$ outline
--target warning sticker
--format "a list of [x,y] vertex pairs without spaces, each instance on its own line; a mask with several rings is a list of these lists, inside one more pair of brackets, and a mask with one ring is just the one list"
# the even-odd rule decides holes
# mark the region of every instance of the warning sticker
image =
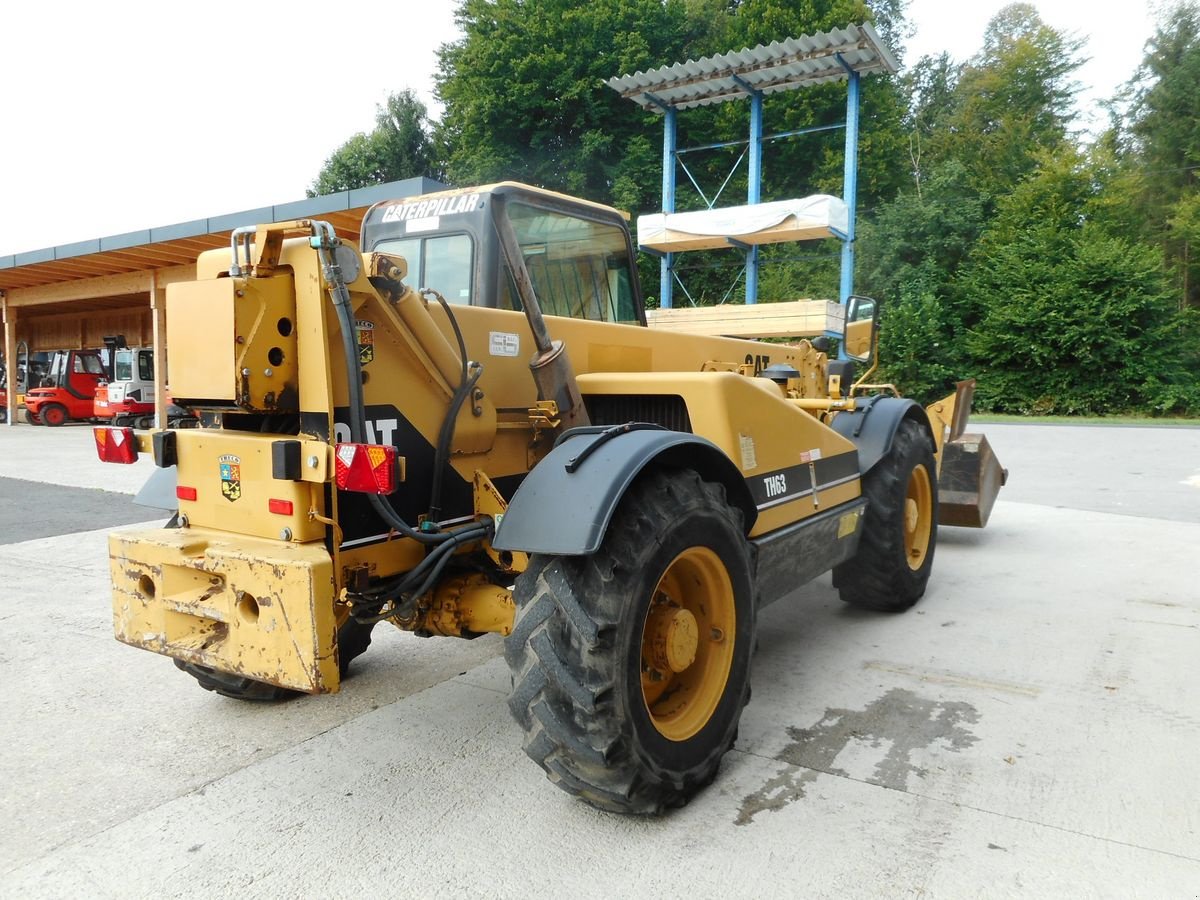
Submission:
[[492,357],[518,357],[520,348],[520,338],[518,334],[492,331],[489,335],[489,352]]
[[743,471],[749,471],[757,468],[756,451],[754,440],[750,435],[739,434],[739,439],[742,467]]

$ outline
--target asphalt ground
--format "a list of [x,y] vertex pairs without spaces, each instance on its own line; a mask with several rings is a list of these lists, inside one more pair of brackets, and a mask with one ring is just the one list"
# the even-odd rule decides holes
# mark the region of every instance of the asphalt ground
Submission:
[[[942,528],[929,592],[916,608],[900,616],[858,612],[841,605],[826,575],[762,613],[753,697],[715,783],[682,810],[653,821],[602,814],[556,790],[520,751],[520,734],[505,708],[508,679],[497,638],[424,640],[383,628],[341,693],[272,705],[243,704],[203,692],[163,658],[112,640],[103,527],[0,545],[4,753],[0,754],[0,895],[8,897],[322,896],[503,897],[1195,897],[1200,895],[1200,700],[1200,595],[1195,576],[1200,533],[1200,430],[1004,425],[984,428],[1011,477],[986,531]],[[0,428],[0,475],[132,492],[148,469],[86,463],[91,437],[83,429]],[[55,503],[59,529],[80,519]]]
[[[157,514],[134,504],[127,494],[88,488],[72,488],[13,478],[0,477],[0,545],[72,533],[81,529],[111,528],[115,526],[144,522]],[[160,517],[165,521],[169,514],[164,514]]]

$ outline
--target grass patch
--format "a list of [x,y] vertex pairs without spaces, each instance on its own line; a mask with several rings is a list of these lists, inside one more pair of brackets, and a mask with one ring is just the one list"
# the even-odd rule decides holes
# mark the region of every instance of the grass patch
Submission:
[[1200,418],[1151,417],[1127,415],[1101,416],[1033,416],[972,412],[970,419],[971,424],[1044,424],[1067,425],[1118,425],[1127,426],[1200,428]]

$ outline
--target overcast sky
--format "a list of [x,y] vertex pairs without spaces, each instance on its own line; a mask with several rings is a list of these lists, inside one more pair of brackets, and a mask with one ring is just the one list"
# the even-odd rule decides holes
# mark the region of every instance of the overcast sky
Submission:
[[[0,255],[260,207],[302,198],[326,158],[354,132],[371,129],[375,108],[390,92],[410,87],[436,111],[432,82],[437,46],[456,37],[452,0],[384,4],[355,0],[332,4],[298,0],[285,4],[210,4],[202,14],[199,5],[136,0],[83,4],[46,1],[9,4],[4,14],[3,90],[0,97]],[[1091,62],[1080,71],[1088,110],[1131,76],[1154,26],[1150,3],[1136,0],[1105,10],[1097,0],[1036,0],[1046,22],[1086,38]],[[978,51],[986,24],[1004,0],[910,0],[910,19],[916,27],[906,58],[947,50],[960,61]]]

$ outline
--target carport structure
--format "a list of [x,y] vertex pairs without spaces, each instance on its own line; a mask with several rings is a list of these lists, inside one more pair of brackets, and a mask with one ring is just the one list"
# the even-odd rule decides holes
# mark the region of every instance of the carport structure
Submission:
[[[17,344],[23,340],[31,352],[101,347],[105,335],[122,334],[130,346],[153,346],[155,354],[156,422],[165,423],[165,294],[169,284],[195,279],[197,256],[205,250],[229,246],[233,229],[243,226],[317,217],[332,224],[339,236],[357,243],[364,213],[376,202],[413,196],[444,188],[440,182],[420,177],[344,192],[0,257],[0,308],[3,312],[5,374],[8,386],[17,385]],[[17,390],[7,391],[8,425],[16,420]]]

